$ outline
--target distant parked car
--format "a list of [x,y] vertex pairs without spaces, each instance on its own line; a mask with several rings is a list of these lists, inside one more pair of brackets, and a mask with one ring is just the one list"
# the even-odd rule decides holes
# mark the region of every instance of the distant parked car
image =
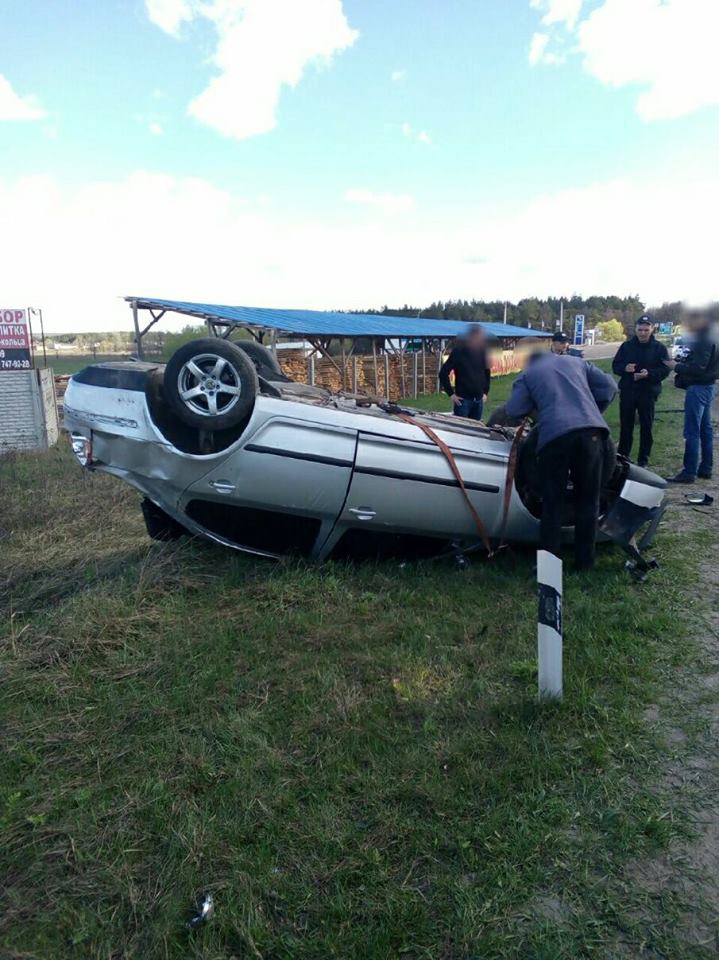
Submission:
[[685,360],[690,351],[690,346],[686,337],[680,336],[676,336],[672,338],[671,355],[672,359],[680,361]]
[[[538,543],[541,502],[536,476],[533,430],[519,441],[512,429],[492,428],[448,414],[422,413],[292,382],[280,372],[275,356],[256,342],[207,338],[182,345],[166,364],[115,362],[89,366],[70,379],[63,412],[76,456],[85,467],[122,478],[143,495],[142,508],[150,537],[168,539],[190,533],[242,551],[270,556],[296,552],[320,560],[337,555],[438,554],[487,546],[450,462],[452,458],[488,540]],[[612,454],[607,463],[602,494],[602,534],[634,553],[633,534],[650,522],[654,529],[662,513],[664,480]],[[573,495],[567,490],[565,539],[573,538]],[[518,444],[515,476],[507,475],[514,442]],[[431,432],[452,452],[448,459]]]

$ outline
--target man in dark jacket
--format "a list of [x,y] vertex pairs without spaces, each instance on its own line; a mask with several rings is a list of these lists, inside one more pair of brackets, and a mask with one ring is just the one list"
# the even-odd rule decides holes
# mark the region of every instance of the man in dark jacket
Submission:
[[709,309],[691,310],[686,316],[685,325],[690,336],[691,345],[689,354],[684,361],[666,360],[666,368],[676,370],[675,385],[686,392],[684,415],[684,431],[685,447],[683,468],[671,481],[678,483],[694,483],[696,478],[711,479],[713,466],[713,436],[711,409],[716,390],[716,382],[719,377],[719,348],[717,344],[715,327],[716,318]]
[[[453,348],[448,358],[440,369],[439,378],[440,384],[452,401],[455,415],[477,420],[481,420],[485,401],[489,393],[491,376],[486,354],[486,337],[481,327],[472,325],[469,329],[463,342]],[[450,381],[450,373],[454,373],[454,387]]]
[[617,389],[614,379],[595,366],[579,358],[543,353],[532,357],[526,369],[514,382],[511,395],[505,406],[506,415],[511,418],[523,417],[535,410],[538,417],[538,473],[543,504],[540,526],[541,547],[558,556],[568,480],[571,475],[573,485],[576,569],[589,569],[593,566],[597,523],[599,514],[601,481],[610,432],[601,412],[613,400]]
[[558,331],[553,334],[550,344],[550,348],[551,352],[557,355],[567,355],[569,350],[569,337],[563,332]]
[[669,373],[665,363],[669,358],[667,348],[653,336],[654,323],[649,316],[643,315],[636,322],[634,336],[620,346],[613,360],[613,371],[620,379],[620,436],[618,451],[621,456],[629,457],[632,448],[635,420],[638,414],[640,433],[638,465],[644,467],[648,464],[653,442],[653,427],[656,401],[661,391],[661,383]]

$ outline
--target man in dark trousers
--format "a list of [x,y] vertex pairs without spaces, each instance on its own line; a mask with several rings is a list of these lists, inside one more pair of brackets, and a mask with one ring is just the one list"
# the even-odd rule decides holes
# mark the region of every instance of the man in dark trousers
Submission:
[[602,475],[606,461],[609,429],[601,413],[613,399],[617,389],[614,379],[595,366],[576,357],[542,353],[531,357],[525,370],[514,382],[511,395],[505,406],[507,417],[514,418],[523,417],[535,410],[538,417],[538,472],[542,502],[540,536],[542,548],[559,556],[561,531],[568,480],[572,478],[574,503],[575,555],[577,569],[585,570],[593,567]]
[[613,371],[619,377],[620,403],[620,438],[618,446],[619,454],[628,458],[632,449],[635,421],[638,415],[640,434],[638,465],[645,468],[648,464],[653,442],[653,427],[656,401],[661,391],[661,384],[669,372],[664,362],[669,359],[667,348],[653,336],[654,327],[652,319],[646,314],[636,320],[634,336],[621,345],[613,360]]
[[[455,415],[481,421],[484,405],[490,390],[491,373],[487,362],[485,333],[480,326],[474,325],[469,328],[463,342],[454,347],[440,370],[439,377],[440,384],[452,401]],[[450,381],[450,373],[454,373],[454,387]]]
[[713,433],[711,410],[716,391],[716,382],[719,377],[719,345],[716,332],[717,308],[691,309],[685,317],[684,324],[688,332],[691,345],[689,355],[682,361],[666,360],[666,368],[675,370],[675,385],[686,392],[684,411],[684,431],[685,447],[683,469],[670,480],[675,483],[694,483],[697,477],[707,480],[712,478],[713,460]]

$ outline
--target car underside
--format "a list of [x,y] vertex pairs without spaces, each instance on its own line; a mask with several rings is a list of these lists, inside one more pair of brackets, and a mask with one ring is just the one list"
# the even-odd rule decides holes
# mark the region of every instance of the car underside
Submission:
[[[135,362],[104,363],[87,367],[71,379],[65,398],[65,420],[76,454],[85,467],[118,476],[140,492],[148,533],[159,540],[194,534],[239,550],[274,557],[295,553],[318,561],[331,557],[400,556],[429,557],[496,549],[502,542],[538,543],[541,498],[536,479],[535,431],[493,427],[449,415],[420,412],[363,396],[340,394],[293,382],[282,374],[274,356],[258,343],[207,338],[181,347],[167,365]],[[642,569],[641,548],[648,545],[662,515],[664,480],[617,457],[608,444],[602,488],[600,535],[619,543]],[[573,502],[571,485],[566,496],[564,535],[569,542],[573,535]],[[635,538],[644,527],[648,529],[639,547]]]

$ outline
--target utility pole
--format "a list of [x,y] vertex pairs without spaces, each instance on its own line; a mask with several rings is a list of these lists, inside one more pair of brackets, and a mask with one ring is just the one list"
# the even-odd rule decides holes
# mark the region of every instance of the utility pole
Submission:
[[140,361],[144,360],[142,338],[139,323],[137,300],[133,300],[131,304],[132,306],[133,321],[135,333],[135,338],[137,358]]
[[560,315],[559,328],[560,332],[563,332],[564,322],[564,308],[563,299],[560,302]]
[[42,341],[43,361],[44,366],[47,367],[46,338],[45,340],[43,317],[43,313],[41,308],[28,307],[27,310],[31,336],[31,342],[32,340],[32,315],[39,316],[41,343]]
[[508,310],[508,305],[506,300],[504,303],[504,309],[503,322],[506,326],[507,322]]

